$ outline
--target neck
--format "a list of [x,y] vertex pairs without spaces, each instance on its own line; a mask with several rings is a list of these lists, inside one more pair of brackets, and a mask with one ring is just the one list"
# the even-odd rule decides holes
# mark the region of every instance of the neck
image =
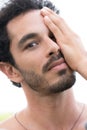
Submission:
[[79,107],[79,106],[75,101],[72,90],[70,88],[69,90],[62,92],[62,93],[49,96],[41,96],[37,94],[33,93],[28,93],[29,91],[26,92],[27,102],[28,100],[28,106],[26,110],[27,114],[27,116],[32,117],[32,121],[35,118],[38,123],[46,126],[47,125],[51,127],[51,130],[53,126],[56,126],[57,128],[61,128],[61,126],[66,126],[68,129],[68,125],[70,129],[70,127],[76,119],[81,111],[82,107]]

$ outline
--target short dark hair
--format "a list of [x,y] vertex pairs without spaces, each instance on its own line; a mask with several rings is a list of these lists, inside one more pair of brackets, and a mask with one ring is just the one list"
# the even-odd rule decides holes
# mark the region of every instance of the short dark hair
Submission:
[[[21,14],[32,10],[42,9],[45,6],[51,9],[57,13],[58,15],[59,11],[52,2],[51,2],[47,0],[9,0],[0,11],[0,62],[7,62],[14,66],[15,66],[15,62],[12,55],[10,51],[10,43],[11,43],[6,27],[9,21]],[[13,82],[15,85],[20,86],[18,83],[15,83]]]

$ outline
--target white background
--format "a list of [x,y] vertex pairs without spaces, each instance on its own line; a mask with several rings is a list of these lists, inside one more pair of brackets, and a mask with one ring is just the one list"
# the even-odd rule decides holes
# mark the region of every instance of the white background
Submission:
[[[69,25],[81,38],[86,49],[87,49],[87,13],[86,15],[87,11],[86,0],[52,0],[60,10],[60,14],[66,21]],[[22,89],[17,88],[12,85],[7,77],[0,72],[0,113],[5,112],[13,112],[18,111],[26,105],[26,102],[25,97],[23,93]],[[76,83],[73,88],[75,97],[76,99],[77,100],[84,103],[87,103],[87,81],[84,79],[78,74],[77,75],[77,79]],[[5,1],[8,1],[6,0],[0,0],[0,5],[2,6]]]

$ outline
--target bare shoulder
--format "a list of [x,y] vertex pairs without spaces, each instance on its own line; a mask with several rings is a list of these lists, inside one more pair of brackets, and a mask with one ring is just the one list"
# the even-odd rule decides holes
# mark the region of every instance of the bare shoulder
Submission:
[[20,128],[20,127],[16,121],[14,117],[14,114],[13,116],[6,120],[2,122],[0,122],[0,130],[23,130],[21,129]]
[[14,123],[16,125],[14,120],[14,116],[11,117],[1,122],[0,123],[0,130],[13,130],[11,129],[15,130],[13,129],[14,127]]

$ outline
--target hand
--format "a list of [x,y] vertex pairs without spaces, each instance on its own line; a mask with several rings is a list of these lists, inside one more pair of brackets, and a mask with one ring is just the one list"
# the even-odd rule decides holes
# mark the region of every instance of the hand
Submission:
[[54,35],[56,39],[57,44],[59,45],[66,61],[70,67],[74,70],[79,72],[79,74],[81,70],[79,69],[82,69],[84,66],[85,61],[87,61],[87,54],[85,50],[79,37],[73,32],[62,18],[57,14],[48,8],[46,7],[44,7],[41,11],[41,15],[43,16],[44,20],[44,21],[46,25]]

